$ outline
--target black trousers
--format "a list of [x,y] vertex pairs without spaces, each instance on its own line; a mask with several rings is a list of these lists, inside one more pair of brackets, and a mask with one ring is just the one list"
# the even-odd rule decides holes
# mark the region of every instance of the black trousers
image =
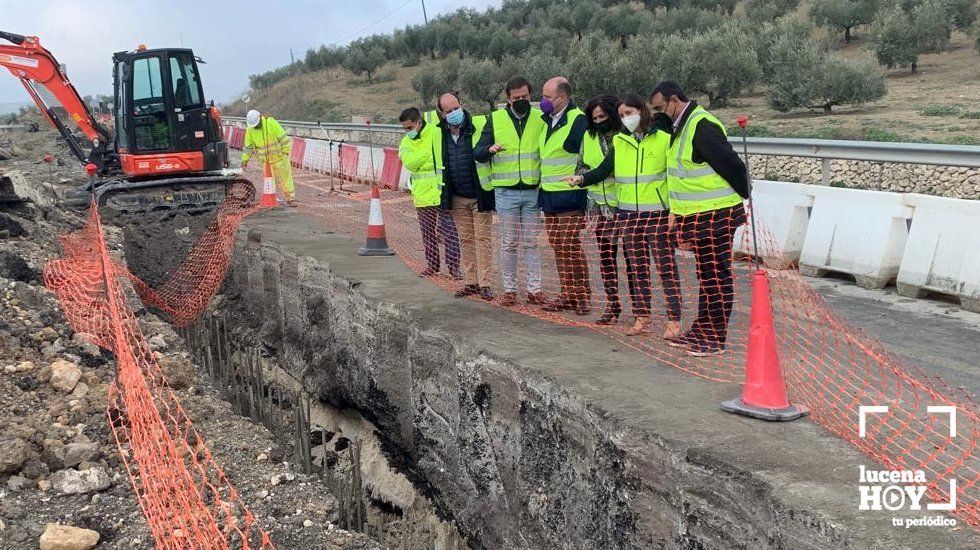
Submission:
[[600,214],[595,224],[595,233],[599,257],[600,271],[607,302],[607,307],[618,310],[621,308],[618,293],[619,286],[617,253],[618,254],[620,236],[619,223],[614,214],[607,218]]
[[675,247],[668,228],[668,212],[637,212],[619,210],[617,216],[622,237],[632,304],[633,314],[637,316],[649,316],[651,312],[651,296],[650,263],[652,254],[662,284],[666,308],[667,319],[671,321],[681,321],[681,292],[675,256]]
[[746,213],[742,204],[731,207],[679,217],[677,221],[680,239],[691,244],[695,256],[699,290],[698,315],[691,328],[692,336],[709,344],[724,346],[727,339],[727,331],[734,302],[734,278],[732,270],[732,242],[735,230],[746,222]]

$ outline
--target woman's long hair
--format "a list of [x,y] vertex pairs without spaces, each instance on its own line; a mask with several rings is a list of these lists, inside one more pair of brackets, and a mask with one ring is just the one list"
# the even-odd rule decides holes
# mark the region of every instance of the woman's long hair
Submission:
[[621,121],[617,111],[618,101],[614,95],[604,94],[592,98],[587,103],[584,111],[586,116],[587,124],[587,131],[593,136],[599,135],[599,128],[593,120],[592,114],[596,107],[600,107],[612,123],[615,132],[621,131],[622,127]]

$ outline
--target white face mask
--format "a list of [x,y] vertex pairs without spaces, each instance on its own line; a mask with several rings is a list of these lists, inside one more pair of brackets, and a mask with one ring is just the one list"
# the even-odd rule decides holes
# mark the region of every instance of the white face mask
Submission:
[[640,123],[641,119],[640,114],[631,114],[633,115],[628,115],[622,118],[622,122],[624,126],[629,132],[633,133],[638,127]]

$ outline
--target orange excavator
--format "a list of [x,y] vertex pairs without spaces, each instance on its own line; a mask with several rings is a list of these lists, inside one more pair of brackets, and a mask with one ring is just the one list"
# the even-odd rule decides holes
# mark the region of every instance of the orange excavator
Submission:
[[[0,44],[0,64],[19,79],[41,112],[64,139],[72,153],[93,177],[68,203],[86,203],[94,196],[99,203],[123,214],[141,215],[153,212],[168,213],[176,210],[201,211],[211,210],[221,203],[229,191],[255,188],[234,184],[245,181],[240,170],[229,168],[227,144],[223,142],[219,109],[206,103],[198,66],[202,62],[189,48],[148,49],[141,45],[136,51],[114,53],[113,58],[114,103],[113,108],[114,129],[108,129],[95,118],[53,55],[41,45],[37,37],[0,32],[0,38],[14,45]],[[81,131],[79,136],[68,127],[72,123]]]

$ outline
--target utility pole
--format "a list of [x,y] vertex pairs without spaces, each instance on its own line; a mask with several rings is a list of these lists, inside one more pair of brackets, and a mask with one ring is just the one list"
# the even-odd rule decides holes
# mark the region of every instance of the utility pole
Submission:
[[424,0],[421,0],[422,7],[425,25],[427,26],[428,23],[426,9]]
[[290,47],[289,52],[290,50],[291,64],[294,64],[295,62],[295,58],[293,52],[293,51]]

